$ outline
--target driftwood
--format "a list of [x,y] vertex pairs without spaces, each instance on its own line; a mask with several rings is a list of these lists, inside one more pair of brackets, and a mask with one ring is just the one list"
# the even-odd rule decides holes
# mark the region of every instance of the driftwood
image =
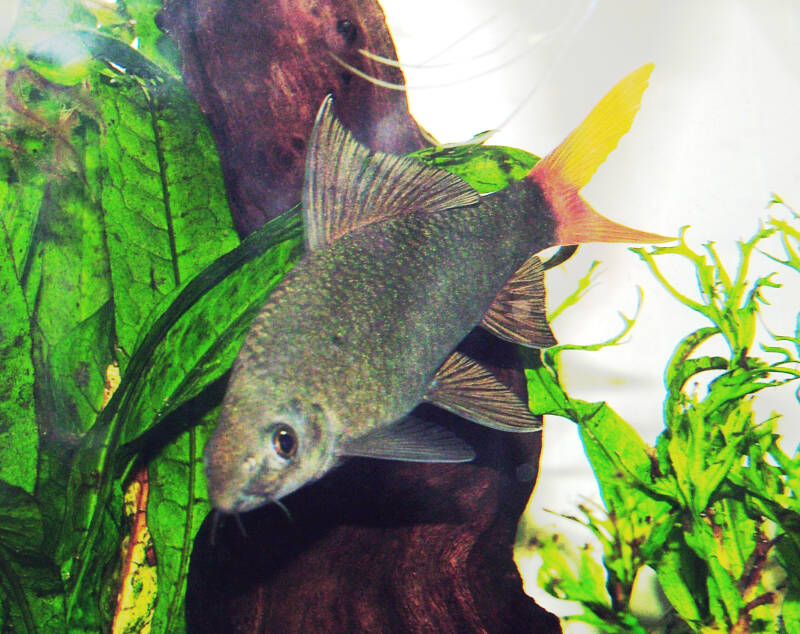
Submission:
[[[480,427],[425,405],[418,412],[445,422],[476,447],[478,456],[471,464],[443,465],[352,459],[323,479],[284,499],[292,521],[275,505],[241,516],[241,525],[227,517],[212,536],[211,517],[207,519],[194,545],[187,596],[187,617],[192,632],[561,632],[558,620],[525,595],[512,555],[516,526],[535,483],[541,446],[539,434],[507,434]],[[420,129],[409,113],[404,93],[379,88],[348,73],[329,56],[329,50],[374,76],[399,84],[404,80],[398,69],[373,64],[356,53],[360,47],[394,59],[395,51],[380,9],[374,0],[167,0],[158,24],[176,41],[182,53],[185,79],[209,119],[220,150],[229,196],[237,228],[243,236],[299,201],[305,145],[317,109],[325,93],[334,93],[337,113],[361,141],[375,148],[402,154],[425,144]],[[461,346],[488,367],[522,396],[526,385],[513,347],[476,329]]]

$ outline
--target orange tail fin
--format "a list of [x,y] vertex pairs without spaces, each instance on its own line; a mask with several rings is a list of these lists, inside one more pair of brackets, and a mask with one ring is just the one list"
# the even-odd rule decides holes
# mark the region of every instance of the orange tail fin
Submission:
[[536,164],[527,177],[539,185],[548,201],[557,224],[556,237],[559,245],[593,242],[632,242],[647,243],[669,241],[675,239],[656,234],[635,230],[613,222],[597,213],[579,194],[580,189],[588,183],[595,171],[617,145],[621,137],[630,129],[654,65],[650,63],[629,74],[605,95],[581,124],[550,154]]

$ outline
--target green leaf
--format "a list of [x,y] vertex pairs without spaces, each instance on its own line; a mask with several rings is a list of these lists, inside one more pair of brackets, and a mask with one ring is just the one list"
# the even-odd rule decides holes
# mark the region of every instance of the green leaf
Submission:
[[602,567],[596,562],[587,547],[577,553],[570,547],[553,538],[539,543],[538,552],[544,561],[538,573],[538,584],[555,598],[582,602],[582,603],[605,606],[610,609],[610,601],[605,586],[605,573]]
[[601,486],[605,490],[615,488],[621,477],[632,477],[632,483],[650,486],[652,480],[651,473],[652,463],[646,445],[632,427],[604,403],[587,403],[573,400],[578,416],[579,428],[585,449]]
[[673,538],[670,544],[663,550],[654,565],[663,592],[681,618],[689,623],[699,624],[705,611],[703,606],[705,591],[702,582],[704,567],[692,553],[681,544],[682,540],[676,534],[679,530],[677,526],[673,532]]
[[46,523],[54,547],[63,525],[62,516],[70,457],[79,436],[88,428],[101,403],[106,366],[112,363],[114,341],[110,311],[102,307],[108,304],[110,289],[107,276],[107,258],[105,250],[94,250],[94,239],[88,239],[86,234],[103,229],[87,219],[92,217],[96,208],[75,180],[49,187],[43,209],[47,222],[40,222],[36,235],[37,245],[36,258],[41,268],[35,295],[34,360],[38,385],[36,396],[37,418],[42,439],[42,451],[37,489],[48,497],[42,499]]
[[410,154],[427,164],[445,169],[465,180],[480,193],[489,193],[501,190],[513,182],[518,181],[525,177],[534,165],[538,162],[539,158],[527,152],[514,148],[502,146],[487,146],[473,144],[451,147],[429,147]]
[[570,401],[559,383],[554,371],[537,359],[526,362],[527,367],[525,371],[528,389],[529,408],[536,415],[548,414],[569,417],[567,411],[570,406]]
[[[215,408],[205,414],[201,423],[194,427],[166,446],[148,466],[151,485],[148,522],[153,537],[158,565],[158,600],[153,620],[153,631],[177,633],[186,631],[184,599],[190,558],[195,536],[210,507],[208,500],[202,457],[202,450],[216,423],[219,408]],[[186,412],[193,420],[197,414]]]
[[[61,547],[59,558],[71,580],[69,608],[93,603],[92,594],[101,583],[96,574],[97,558],[102,562],[113,556],[113,542],[106,541],[106,534],[117,531],[108,528],[107,522],[119,512],[119,483],[125,476],[113,468],[127,464],[143,449],[146,439],[140,437],[170,412],[224,374],[232,364],[252,319],[279,280],[298,258],[301,251],[301,230],[298,214],[292,213],[275,220],[210,266],[182,289],[169,308],[154,323],[131,358],[121,385],[83,441],[77,453],[70,477],[68,505],[69,510],[67,537]],[[119,453],[122,441],[142,441]]]
[[[787,634],[800,634],[800,579],[797,575],[789,574],[786,579],[787,588],[782,605],[781,615]],[[788,539],[783,539],[777,545],[779,560],[785,570],[791,571],[800,569],[800,550],[797,544]]]
[[735,582],[731,577],[729,573],[719,560],[712,556],[707,561],[711,575],[708,580],[709,596],[709,607],[718,624],[729,627],[738,621],[739,614],[744,605],[743,598]]
[[136,17],[135,34],[139,39],[139,49],[144,57],[153,62],[162,72],[166,71],[175,76],[180,76],[180,56],[176,43],[163,31],[158,27],[156,19],[163,6],[161,0],[126,0],[125,5],[130,14]]
[[38,217],[43,195],[46,177],[32,165],[18,162],[7,152],[0,150],[0,209],[4,238],[4,251],[10,258],[19,283],[22,284],[23,275],[27,268],[32,248],[32,236]]
[[589,611],[579,615],[566,617],[563,619],[568,622],[583,622],[595,627],[601,631],[611,634],[649,634],[649,630],[640,624],[638,620],[634,615],[626,613],[614,613],[613,617],[607,615],[601,616]]
[[299,216],[293,212],[280,217],[249,237],[242,245],[213,264],[187,286],[149,332],[137,350],[141,363],[131,367],[129,408],[122,423],[120,443],[125,444],[135,440],[181,405],[198,394],[230,369],[253,320],[277,284],[296,262],[302,252],[302,232]]
[[[86,158],[97,141],[99,130],[92,105],[84,87],[55,90],[25,69],[10,74],[5,85],[7,100],[0,105],[0,115],[11,125],[6,137],[12,142],[0,152],[0,170],[4,171],[6,199],[2,214],[7,252],[11,255],[27,306],[27,325],[31,338],[30,356],[33,363],[35,412],[40,436],[36,489],[49,539],[44,546],[46,552],[54,552],[62,525],[68,462],[78,435],[87,428],[100,405],[105,365],[112,361],[113,339],[97,314],[110,298],[108,263],[96,194],[97,166]],[[91,333],[86,337],[78,324],[87,319],[92,325]],[[24,418],[15,432],[25,430]]]
[[[21,258],[15,258],[13,239],[4,215],[1,225],[4,249],[0,261],[0,295],[3,299],[4,314],[0,326],[0,392],[3,396],[0,402],[0,479],[32,493],[35,485],[38,448],[38,434],[35,417],[34,400],[34,371],[32,359],[32,342],[29,313],[16,263]],[[6,201],[0,200],[0,206],[4,211],[12,207]]]
[[57,566],[41,553],[44,533],[41,513],[34,499],[21,489],[0,480],[0,620],[4,622],[4,631],[23,632],[66,632],[63,617],[63,589]]
[[[140,335],[141,326],[155,306],[175,289],[183,286],[215,258],[233,248],[238,243],[230,217],[214,146],[202,116],[183,88],[171,82],[159,87],[146,87],[139,82],[127,81],[97,88],[106,125],[102,146],[102,158],[109,172],[103,183],[103,194],[113,285],[118,344],[127,355],[131,354]],[[125,369],[127,357],[120,364]]]

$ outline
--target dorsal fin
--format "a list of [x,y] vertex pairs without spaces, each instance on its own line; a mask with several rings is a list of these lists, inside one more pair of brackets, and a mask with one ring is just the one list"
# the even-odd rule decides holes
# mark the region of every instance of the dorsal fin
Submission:
[[481,321],[480,325],[502,339],[530,347],[547,348],[557,343],[548,324],[546,312],[546,291],[544,283],[544,268],[538,256],[533,256],[524,263],[506,283],[497,295]]
[[427,166],[417,160],[370,150],[361,144],[343,126],[333,113],[332,97],[328,94],[320,108],[308,146],[303,193],[303,209],[306,232],[306,246],[310,251],[328,245],[344,234],[363,226],[401,214],[419,211],[434,212],[474,204],[479,201],[479,194],[463,180],[444,170]]

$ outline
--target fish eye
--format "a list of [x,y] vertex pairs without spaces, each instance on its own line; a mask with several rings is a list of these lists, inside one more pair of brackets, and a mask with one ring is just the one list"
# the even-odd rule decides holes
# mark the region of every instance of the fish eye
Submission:
[[298,445],[298,441],[296,433],[291,427],[285,424],[279,424],[274,427],[271,440],[273,448],[280,457],[288,460],[296,454]]

